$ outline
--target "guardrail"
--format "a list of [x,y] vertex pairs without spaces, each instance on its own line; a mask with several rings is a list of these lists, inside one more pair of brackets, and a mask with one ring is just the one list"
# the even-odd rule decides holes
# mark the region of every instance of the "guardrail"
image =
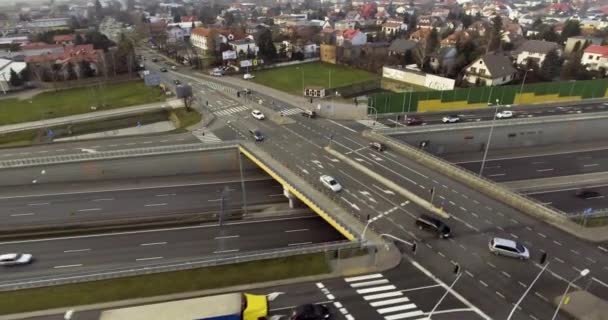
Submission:
[[169,264],[157,265],[149,265],[127,269],[121,269],[101,272],[80,274],[55,277],[44,277],[7,283],[0,283],[0,292],[60,285],[119,278],[123,277],[136,276],[165,272],[186,270],[207,267],[269,259],[287,257],[291,256],[325,252],[326,254],[338,252],[345,249],[352,249],[361,248],[362,243],[341,241],[341,242],[307,245],[285,248],[254,251],[245,254],[241,253],[225,254],[220,257],[194,261],[177,262]]
[[585,230],[571,221],[564,212],[556,209],[552,209],[542,205],[535,200],[526,196],[516,193],[511,190],[488,179],[475,175],[468,171],[421,150],[395,141],[374,131],[365,131],[363,135],[367,137],[381,142],[394,149],[399,151],[407,157],[433,170],[468,186],[488,196],[529,215],[546,221],[561,229],[574,235],[590,241],[602,241],[594,234],[585,232]]
[[237,141],[228,141],[223,143],[205,144],[200,143],[192,144],[176,145],[128,149],[105,151],[98,151],[76,154],[72,154],[51,156],[31,158],[4,160],[0,161],[0,169],[4,169],[26,167],[57,164],[62,163],[69,163],[86,161],[101,160],[116,159],[134,157],[159,155],[168,154],[196,152],[211,150],[219,150],[224,149],[235,148],[239,145]]

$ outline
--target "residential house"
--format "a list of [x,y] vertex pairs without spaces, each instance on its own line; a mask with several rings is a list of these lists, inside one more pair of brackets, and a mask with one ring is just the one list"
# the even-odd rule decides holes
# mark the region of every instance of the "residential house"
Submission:
[[442,19],[446,19],[448,16],[450,12],[450,10],[449,8],[441,7],[436,7],[438,8],[434,8],[431,12],[431,16],[438,17]]
[[194,24],[194,28],[202,26],[202,22],[200,21],[192,21],[194,22],[189,22],[169,23],[167,24],[167,28],[178,27],[182,30],[184,39],[187,40],[191,35],[191,33],[193,29]]
[[452,31],[454,32],[458,32],[463,30],[463,25],[461,21],[457,20],[450,20],[445,22],[447,28]]
[[403,23],[393,22],[387,22],[383,24],[382,25],[382,30],[385,35],[389,36],[393,36],[402,31],[408,30],[407,29],[407,25]]
[[74,34],[66,34],[64,35],[57,35],[53,36],[53,41],[55,44],[66,45],[73,45],[76,37]]
[[359,30],[353,29],[348,29],[341,32],[338,32],[336,36],[336,43],[338,46],[342,46],[346,43],[349,43],[354,46],[361,45],[367,43],[367,36]]
[[246,38],[244,39],[231,41],[228,43],[231,47],[233,51],[237,52],[238,55],[246,55],[249,53],[255,55],[259,52],[259,47],[257,46],[255,41],[251,38]]
[[167,25],[164,21],[160,20],[161,21],[151,22],[147,24],[148,33],[152,38],[156,38],[160,36],[164,36],[166,32],[167,26]]
[[455,47],[460,41],[460,43],[464,43],[470,40],[472,38],[471,37],[467,31],[457,31],[453,33],[442,39],[440,43],[441,47]]
[[21,46],[21,53],[27,57],[40,55],[45,54],[58,54],[64,52],[64,46],[60,44],[49,44],[42,42],[35,42]]
[[343,19],[345,20],[337,21],[335,22],[334,27],[335,30],[341,30],[354,29],[358,27],[359,27],[359,21],[357,20],[353,20]]
[[558,43],[540,40],[528,40],[522,44],[516,51],[517,57],[515,62],[519,65],[525,65],[531,61],[535,63],[539,66],[541,66],[546,56],[550,51],[555,50],[561,56],[561,49]]
[[484,37],[491,29],[490,23],[484,20],[480,20],[473,23],[465,30],[474,38],[479,37]]
[[437,21],[437,20],[441,20],[440,18],[428,15],[426,15],[418,17],[417,26],[418,28],[423,29],[429,29],[432,27],[433,23]]
[[589,70],[593,71],[597,71],[601,68],[608,70],[608,46],[590,45],[584,51],[581,60],[581,64],[585,66]]
[[45,65],[51,64],[57,66],[59,71],[59,76],[65,79],[69,78],[69,70],[68,65],[71,65],[74,71],[79,78],[83,76],[83,70],[81,68],[81,62],[87,62],[90,68],[97,74],[99,57],[103,54],[103,50],[95,50],[92,44],[84,44],[86,45],[62,46],[63,50],[61,53],[49,54],[44,54],[33,56],[28,56],[26,60],[27,65],[32,69],[33,74],[39,74],[42,69],[47,67]]
[[274,17],[273,18],[274,24],[279,25],[289,23],[303,22],[309,19],[307,14],[284,14]]
[[465,73],[464,80],[472,84],[488,86],[493,86],[507,83],[513,80],[517,72],[517,70],[513,67],[509,58],[501,54],[490,53],[478,58],[465,68]]
[[15,62],[11,60],[3,59],[0,58],[0,91],[5,92],[10,89],[11,69],[18,74],[26,68],[26,63],[22,62]]
[[430,66],[435,70],[444,73],[449,73],[452,69],[454,65],[456,57],[458,53],[457,49],[453,47],[442,47],[436,52],[430,55]]
[[410,35],[409,39],[419,43],[424,46],[429,35],[430,35],[431,31],[430,29],[418,29]]
[[572,53],[574,48],[578,47],[579,50],[583,49],[587,43],[589,43],[595,45],[601,45],[602,43],[602,39],[598,37],[582,36],[575,36],[573,37],[569,37],[566,41],[564,51],[565,54],[570,54]]
[[464,8],[464,13],[468,15],[475,16],[482,13],[482,8],[477,4],[472,3],[468,3],[464,5],[463,10]]
[[206,28],[193,28],[190,39],[192,46],[200,50],[205,51],[211,50],[214,51],[219,48],[219,44],[223,43],[227,43],[227,38],[217,31],[215,41],[216,48],[209,48],[208,45],[210,41],[209,37],[211,33],[212,29]]
[[402,56],[406,54],[407,52],[412,50],[417,46],[417,42],[411,40],[401,39],[396,39],[394,40],[393,40],[388,48],[388,55],[398,55]]

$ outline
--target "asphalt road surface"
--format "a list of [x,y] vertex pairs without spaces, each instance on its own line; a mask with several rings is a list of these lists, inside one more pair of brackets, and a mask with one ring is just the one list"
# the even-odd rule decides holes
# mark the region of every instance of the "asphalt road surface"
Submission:
[[[399,267],[388,272],[367,274],[361,276],[338,278],[328,280],[251,290],[250,292],[260,294],[268,294],[272,292],[284,292],[276,300],[270,303],[271,315],[283,315],[288,316],[293,308],[299,305],[309,303],[323,304],[329,307],[335,320],[350,319],[373,320],[400,319],[408,319],[415,320],[426,319],[434,308],[432,319],[439,320],[472,320],[485,319],[476,313],[474,308],[464,303],[449,292],[442,301],[441,297],[446,293],[446,288],[407,262],[403,262]],[[81,311],[74,314],[77,320],[97,320],[100,314],[100,310]],[[56,320],[63,319],[61,315],[27,318],[33,320]],[[454,286],[458,288],[459,282]]]
[[102,271],[127,269],[135,267],[152,266],[181,262],[203,260],[207,258],[233,254],[243,254],[254,251],[299,246],[308,244],[338,241],[345,239],[319,217],[309,214],[303,217],[274,218],[233,222],[226,222],[221,226],[210,224],[149,230],[142,230],[41,239],[0,242],[0,252],[15,252],[32,253],[36,260],[30,265],[3,268],[0,278],[0,286],[28,281],[86,274],[94,274]]
[[608,185],[599,185],[583,188],[586,190],[594,191],[599,193],[599,195],[586,198],[583,198],[576,195],[577,191],[582,190],[579,188],[569,188],[544,192],[539,192],[527,193],[527,195],[536,199],[542,203],[559,209],[571,215],[582,214],[585,210],[589,210],[589,213],[593,213],[602,212],[608,209]]
[[[243,204],[241,184],[238,177],[223,181],[182,181],[182,185],[176,184],[145,187],[141,185],[128,187],[124,187],[118,183],[106,189],[87,191],[84,185],[82,190],[62,191],[62,185],[52,185],[53,190],[46,194],[34,193],[29,189],[22,194],[0,197],[0,205],[3,209],[0,213],[0,218],[3,222],[3,227],[45,225],[55,225],[74,222],[97,221],[125,218],[144,218],[194,213],[219,212],[222,207],[225,212],[240,210]],[[282,193],[282,186],[272,179],[248,180],[245,184],[247,206],[287,202]],[[68,188],[69,183],[63,187]]]

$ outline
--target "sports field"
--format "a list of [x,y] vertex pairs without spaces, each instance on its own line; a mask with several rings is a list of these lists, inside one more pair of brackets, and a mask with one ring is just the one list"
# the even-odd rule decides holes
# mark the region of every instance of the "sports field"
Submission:
[[303,87],[312,86],[317,86],[327,88],[331,87],[334,88],[375,79],[379,76],[367,71],[347,67],[319,62],[309,63],[266,70],[254,73],[255,77],[254,82],[296,95],[302,95],[303,91]]

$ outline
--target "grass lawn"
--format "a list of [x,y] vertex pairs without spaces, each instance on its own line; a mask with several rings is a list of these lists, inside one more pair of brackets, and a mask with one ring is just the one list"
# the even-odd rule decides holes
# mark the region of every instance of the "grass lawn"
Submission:
[[258,72],[254,72],[255,77],[254,82],[296,95],[302,95],[302,82],[304,82],[304,87],[309,86],[314,86],[329,87],[329,75],[331,70],[331,87],[340,87],[355,83],[376,79],[379,77],[367,71],[351,68],[344,66],[315,62],[266,70]]
[[297,277],[321,274],[331,272],[322,253],[235,264],[198,269],[163,273],[67,285],[43,288],[29,289],[0,293],[0,314],[7,314],[62,307],[70,307],[79,305],[169,294],[183,292],[216,288]]
[[160,92],[158,88],[146,87],[142,81],[134,81],[103,85],[101,89],[97,86],[71,89],[42,93],[29,100],[5,99],[0,101],[0,125],[33,121],[91,112],[91,106],[97,107],[97,111],[160,101],[164,101],[165,97]]

